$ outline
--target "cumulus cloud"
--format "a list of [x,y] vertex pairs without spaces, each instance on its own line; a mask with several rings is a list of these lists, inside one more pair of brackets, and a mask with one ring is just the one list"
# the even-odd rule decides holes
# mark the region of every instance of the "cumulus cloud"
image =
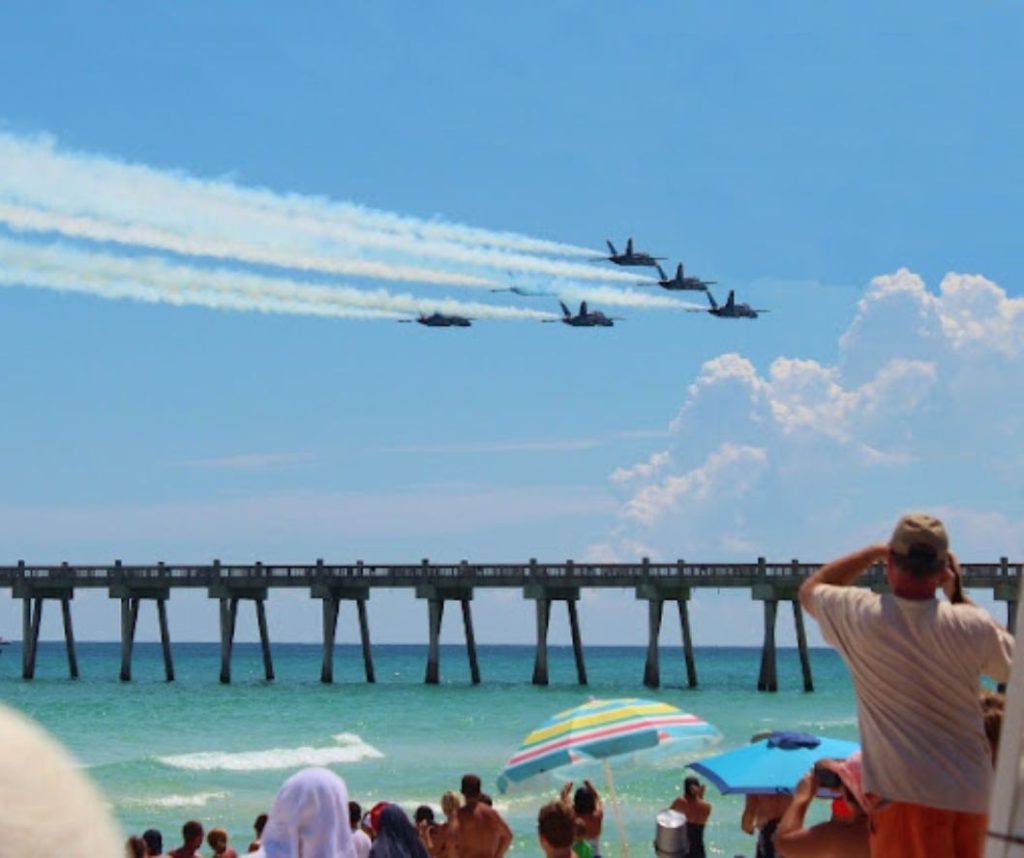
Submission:
[[641,543],[658,555],[787,556],[796,551],[830,554],[862,539],[882,538],[892,518],[910,507],[945,508],[979,557],[1021,550],[1024,496],[1019,488],[1024,472],[1024,399],[1019,393],[1024,366],[1024,299],[1009,297],[1002,287],[978,275],[947,274],[933,293],[918,275],[903,269],[874,279],[858,303],[853,319],[838,341],[835,362],[825,363],[795,355],[777,357],[764,368],[738,353],[725,353],[706,362],[686,388],[686,398],[672,421],[669,443],[635,464],[624,464],[609,475],[621,498],[618,531],[594,553],[615,554],[616,547]]

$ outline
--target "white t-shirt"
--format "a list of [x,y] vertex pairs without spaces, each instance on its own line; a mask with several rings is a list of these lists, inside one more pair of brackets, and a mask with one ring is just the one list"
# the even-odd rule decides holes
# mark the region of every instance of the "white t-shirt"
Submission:
[[936,599],[912,600],[850,587],[819,585],[813,591],[813,611],[825,639],[838,650],[850,670],[858,701],[858,721],[863,750],[863,783],[865,791],[886,799],[973,813],[986,813],[993,774],[990,750],[985,736],[978,694],[981,674],[1003,682],[1008,676],[1014,639],[984,611],[969,605],[954,605]]
[[367,833],[361,829],[357,829],[353,832],[352,837],[356,858],[368,858],[372,844],[371,840]]

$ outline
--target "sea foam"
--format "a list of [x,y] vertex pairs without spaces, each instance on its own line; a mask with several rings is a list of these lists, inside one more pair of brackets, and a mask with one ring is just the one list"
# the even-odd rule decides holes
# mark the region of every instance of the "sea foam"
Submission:
[[357,762],[365,760],[383,758],[384,754],[355,734],[343,733],[332,737],[336,744],[325,747],[304,746],[295,748],[280,748],[235,752],[214,751],[157,757],[158,762],[168,766],[196,771],[251,771],[274,770]]
[[204,792],[190,795],[181,795],[175,794],[151,798],[135,797],[126,799],[121,803],[125,806],[169,808],[196,807],[204,807],[211,801],[221,800],[230,797],[230,792]]

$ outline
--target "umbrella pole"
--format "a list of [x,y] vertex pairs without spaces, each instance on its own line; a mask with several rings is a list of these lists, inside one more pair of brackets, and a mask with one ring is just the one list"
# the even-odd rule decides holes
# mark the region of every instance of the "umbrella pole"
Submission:
[[617,827],[620,840],[621,853],[624,858],[630,858],[628,846],[623,827],[617,795],[614,784],[608,759],[604,757],[603,762],[604,773],[612,803],[613,816]]

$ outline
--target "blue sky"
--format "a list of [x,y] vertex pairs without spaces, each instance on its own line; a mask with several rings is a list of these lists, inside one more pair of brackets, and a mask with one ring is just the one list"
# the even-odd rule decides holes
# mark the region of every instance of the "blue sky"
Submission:
[[[0,134],[77,158],[98,157],[198,177],[597,249],[627,236],[773,312],[751,323],[672,311],[602,307],[627,319],[609,331],[484,319],[468,330],[432,330],[377,321],[167,306],[11,285],[0,290],[0,475],[0,560],[356,560],[687,557],[749,559],[761,555],[819,559],[884,535],[889,522],[911,505],[939,509],[968,557],[1020,556],[1024,525],[1021,373],[1024,351],[1018,232],[1024,210],[1022,10],[1014,4],[655,3],[636,4],[304,4],[300,7],[63,3],[6,8],[0,15],[0,80]],[[158,252],[165,262],[315,283],[551,310],[552,299],[492,296],[474,288],[376,280]],[[706,595],[694,613],[699,642],[753,642],[750,602]],[[480,596],[481,640],[528,640],[532,633],[531,606]],[[616,623],[618,604],[595,597],[584,608],[585,635],[595,642],[642,641],[642,622]],[[1,240],[137,259],[153,250],[7,229]],[[381,639],[418,639],[424,611],[409,597],[379,609]],[[94,196],[95,207],[123,204],[173,219],[175,203],[124,186]],[[308,637],[310,603],[284,599],[270,606],[277,637]],[[77,610],[82,637],[113,637],[114,605],[95,597]],[[203,603],[187,618],[172,606],[176,637],[213,637],[213,608]],[[14,630],[18,606],[0,598],[0,626]],[[63,185],[38,204],[60,206]]]

